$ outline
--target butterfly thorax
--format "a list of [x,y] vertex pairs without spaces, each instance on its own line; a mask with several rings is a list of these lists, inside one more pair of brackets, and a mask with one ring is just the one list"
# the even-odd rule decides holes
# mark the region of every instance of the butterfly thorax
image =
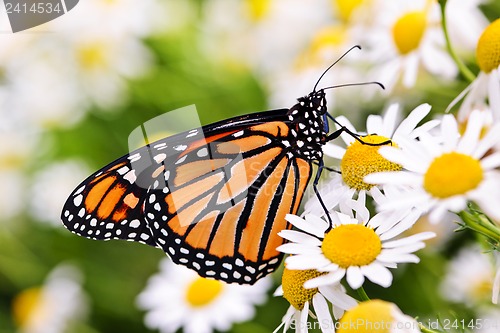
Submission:
[[290,141],[292,149],[294,149],[294,153],[307,160],[317,160],[321,159],[323,155],[322,150],[322,145],[326,142],[326,138],[328,134],[328,123],[325,116],[327,111],[326,106],[326,102],[324,90],[313,92],[306,96],[298,99],[298,103],[291,108],[288,113],[288,118],[290,122]]

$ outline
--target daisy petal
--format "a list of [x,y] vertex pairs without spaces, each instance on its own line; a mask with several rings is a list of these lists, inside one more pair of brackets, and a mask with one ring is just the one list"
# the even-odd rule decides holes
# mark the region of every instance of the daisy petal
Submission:
[[493,146],[497,145],[500,141],[500,123],[496,123],[498,124],[493,125],[487,133],[481,140],[476,148],[474,152],[473,157],[478,159],[484,156]]
[[321,246],[321,241],[318,239],[305,233],[294,230],[284,230],[280,232],[279,231],[278,235],[283,238],[295,243],[299,243],[301,244],[315,246]]
[[325,296],[332,304],[335,307],[339,308],[343,310],[348,310],[357,305],[357,301],[353,298],[345,293],[342,289],[341,285],[339,284],[337,285],[333,285],[321,286],[318,288],[319,292]]
[[[355,128],[352,124],[346,117],[342,116],[338,116],[337,118],[336,116],[336,121],[340,124],[345,127],[352,132],[356,133],[357,132]],[[348,145],[354,141],[354,138],[349,134],[345,132],[342,132],[340,136],[346,145]],[[341,129],[340,128],[337,123],[336,126],[337,130]]]
[[414,242],[417,242],[429,239],[434,237],[437,235],[433,232],[423,232],[414,235],[396,240],[385,242],[383,244],[383,248],[393,248],[410,244]]
[[463,135],[462,135],[456,148],[458,152],[469,155],[473,152],[478,142],[483,126],[483,120],[484,118],[479,110],[475,110],[471,112],[468,120],[466,129]]
[[500,221],[500,208],[498,203],[498,199],[500,196],[500,174],[495,171],[495,174],[489,177],[488,181],[484,181],[478,190],[470,194],[470,199],[477,203],[486,214],[491,218],[496,221]]
[[448,106],[445,111],[445,113],[449,113],[452,108],[468,94],[474,86],[476,84],[477,80],[475,80],[465,88]]
[[322,148],[323,151],[325,155],[341,160],[343,157],[346,151],[346,149],[336,145],[330,143],[326,143]]
[[445,115],[442,120],[441,125],[441,134],[444,140],[443,144],[443,148],[446,152],[455,148],[459,139],[459,134],[458,127],[457,123],[455,119],[452,115]]
[[425,247],[425,243],[421,242],[417,242],[417,243],[410,244],[405,246],[401,246],[396,248],[386,249],[382,249],[381,254],[388,255],[399,254],[412,253],[417,251]]
[[405,62],[406,61],[405,67],[403,75],[403,85],[408,88],[413,87],[415,84],[417,77],[419,66],[419,60],[417,54],[410,54],[410,55],[406,57]]
[[[383,128],[380,134],[389,138],[393,138],[399,116],[399,107],[400,107],[398,103],[392,103],[384,114],[383,121]],[[368,132],[371,133],[377,133],[375,132]]]
[[320,238],[324,238],[324,233],[328,226],[327,222],[317,217],[306,222],[306,221],[298,216],[290,214],[286,214],[286,220],[299,229],[316,236]]
[[300,329],[300,333],[307,333],[308,331],[308,327],[307,323],[309,314],[309,301],[306,301],[302,310],[301,309],[300,322],[300,326],[299,324]]
[[494,169],[500,167],[500,153],[492,153],[492,154],[485,157],[481,159],[481,167],[485,170],[489,170]]
[[[344,315],[345,311],[339,307],[337,306],[333,306],[333,314],[335,319],[338,320]],[[331,303],[331,300],[330,301]]]
[[392,283],[393,278],[392,274],[389,269],[380,264],[376,263],[371,264],[366,266],[361,267],[361,272],[371,281],[385,288],[389,287]]
[[273,296],[283,296],[283,289],[281,284],[275,291],[273,294]]
[[379,235],[380,239],[383,241],[393,238],[397,236],[407,230],[412,226],[414,225],[414,224],[420,216],[420,211],[416,210],[414,210],[409,214],[401,221],[396,225],[382,234]]
[[364,276],[361,271],[361,269],[357,266],[352,266],[348,268],[347,267],[346,279],[348,283],[353,289],[357,289],[361,287],[364,282]]
[[493,110],[499,110],[500,108],[500,94],[498,93],[500,90],[500,72],[497,67],[497,69],[492,70],[489,76],[488,89],[488,94],[489,102]]
[[324,297],[320,293],[316,293],[313,297],[312,301],[314,309],[321,327],[321,331],[324,333],[334,333],[333,325],[330,325],[330,322],[333,322],[330,314],[329,307]]
[[287,257],[286,260],[287,268],[293,270],[320,269],[322,270],[331,263],[328,259],[321,255],[314,256],[308,255],[293,255]]
[[410,135],[411,138],[414,139],[419,137],[427,133],[437,126],[441,123],[441,121],[436,119],[437,120],[431,120],[425,123],[414,130],[412,132]]
[[320,248],[319,247],[303,245],[303,244],[292,243],[288,243],[278,246],[276,249],[281,252],[289,254],[304,254],[311,255],[320,254],[322,253]]
[[368,115],[366,123],[366,127],[367,133],[371,134],[372,133],[377,133],[378,135],[382,135],[388,137],[392,136],[387,134],[382,132],[383,126],[383,120],[381,116],[379,115]]
[[319,230],[321,230],[322,233],[320,237],[324,237],[324,233],[329,226],[329,223],[323,219],[313,214],[308,214],[304,216],[305,222],[311,225],[312,225]]
[[399,213],[407,215],[402,219],[397,216],[393,219],[398,223],[391,225],[389,223],[386,225],[390,225],[390,229],[386,229],[378,228],[377,233],[381,240],[385,240],[390,239],[398,235],[412,227],[421,215],[421,211],[414,209],[409,212],[405,210],[400,210]]
[[419,185],[422,181],[422,177],[411,172],[401,171],[395,172],[378,172],[369,174],[364,177],[364,182],[371,184],[380,184],[403,185]]
[[392,263],[390,262],[403,263],[417,263],[421,260],[415,255],[413,254],[401,254],[381,253],[377,258],[378,261]]
[[432,107],[428,104],[422,104],[417,107],[404,119],[396,130],[393,137],[397,141],[398,137],[402,135],[405,136],[409,136],[410,134],[425,117],[430,111]]
[[345,269],[340,269],[338,270],[325,275],[322,275],[307,281],[304,284],[304,288],[308,289],[315,288],[319,287],[320,286],[338,283],[344,276],[345,274]]
[[[323,267],[320,267],[316,269],[319,271],[324,272],[328,272],[333,271],[339,269],[339,268],[338,264],[332,263],[331,262]],[[329,261],[328,258],[327,260]]]
[[[282,319],[283,322],[285,323],[283,332],[285,333],[289,328],[292,321],[291,319],[295,316],[296,318],[298,311],[292,306],[290,306]],[[275,333],[274,331],[273,333]]]

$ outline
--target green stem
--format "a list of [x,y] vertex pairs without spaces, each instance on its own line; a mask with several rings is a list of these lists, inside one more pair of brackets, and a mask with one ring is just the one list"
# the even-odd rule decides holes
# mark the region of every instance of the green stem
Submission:
[[357,289],[356,290],[362,302],[363,301],[369,301],[370,299],[366,292],[365,291],[363,287],[361,287]]
[[452,47],[447,28],[446,18],[445,11],[447,0],[439,0],[441,11],[441,17],[442,15],[441,23],[446,42],[447,51],[457,65],[460,72],[465,79],[470,82],[473,82],[476,77],[473,73],[459,58]]
[[486,217],[478,214],[474,214],[466,211],[463,211],[458,214],[461,218],[467,227],[487,237],[492,240],[494,244],[500,244],[500,228],[495,225],[489,221]]

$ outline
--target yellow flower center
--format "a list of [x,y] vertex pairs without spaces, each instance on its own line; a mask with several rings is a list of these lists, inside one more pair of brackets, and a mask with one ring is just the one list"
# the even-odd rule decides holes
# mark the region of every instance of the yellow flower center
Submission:
[[282,279],[283,296],[295,309],[300,310],[304,309],[304,304],[308,301],[310,302],[315,294],[318,292],[318,288],[306,289],[303,287],[304,283],[309,280],[318,277],[327,273],[322,273],[315,270],[290,270],[285,268],[283,272]]
[[482,168],[479,161],[470,156],[455,152],[452,152],[441,155],[433,160],[424,176],[424,189],[433,196],[439,198],[447,198],[456,195],[463,194],[477,187],[482,181],[484,176]]
[[354,10],[358,8],[362,3],[365,0],[333,0],[335,6],[336,6],[337,10],[337,14],[340,19],[345,22],[348,22]]
[[421,40],[424,34],[427,23],[426,13],[423,11],[408,12],[397,20],[392,29],[394,43],[401,54],[405,55],[418,48]]
[[337,226],[326,234],[321,247],[324,255],[330,260],[338,265],[342,268],[347,268],[351,266],[363,266],[372,263],[380,253],[382,248],[381,240],[374,230],[366,226],[357,224],[349,224]]
[[372,300],[360,303],[355,307],[345,313],[337,325],[340,328],[335,332],[340,333],[348,333],[352,332],[361,333],[388,333],[392,331],[394,319],[392,313],[394,305],[391,303],[379,300]]
[[329,26],[320,30],[313,39],[311,46],[311,52],[315,54],[320,52],[323,49],[329,47],[333,47],[341,45],[345,41],[346,37],[345,28],[338,26]]
[[262,19],[266,16],[269,11],[271,3],[271,1],[269,0],[247,0],[246,2],[250,19],[254,21],[258,21]]
[[[347,147],[346,151],[343,157],[340,165],[342,177],[345,183],[351,188],[358,190],[370,190],[374,185],[365,183],[363,180],[365,176],[371,173],[386,171],[399,171],[403,168],[398,164],[389,161],[380,155],[378,151],[381,146],[373,146],[354,141],[351,145]],[[383,136],[373,135],[369,135],[361,138],[365,143],[378,144],[389,141],[391,140]],[[393,142],[384,145],[397,147],[397,145]]]
[[193,307],[199,307],[207,305],[216,299],[221,293],[223,289],[223,283],[217,280],[208,279],[206,278],[199,277],[192,282],[189,286],[187,290],[186,297],[187,302]]
[[96,69],[102,67],[106,65],[107,61],[104,50],[105,46],[100,43],[93,43],[81,47],[78,51],[78,60],[82,68],[86,70],[91,70]]
[[488,26],[484,31],[479,39],[476,51],[477,62],[480,68],[483,72],[488,73],[500,66],[500,19],[497,19]]
[[42,291],[41,288],[30,288],[23,291],[15,297],[12,305],[13,317],[17,325],[20,327],[27,325],[28,322],[35,312],[39,304],[40,304]]
[[476,298],[480,300],[488,299],[490,296],[492,292],[492,284],[488,277],[485,277],[485,279],[477,282],[473,287],[471,291],[472,295]]
[[324,62],[325,53],[327,55],[329,50],[338,50],[339,46],[346,40],[346,30],[344,26],[339,25],[333,26],[333,25],[322,28],[313,38],[309,46],[305,51],[300,54],[296,62],[296,66],[299,71],[312,65],[314,66]]

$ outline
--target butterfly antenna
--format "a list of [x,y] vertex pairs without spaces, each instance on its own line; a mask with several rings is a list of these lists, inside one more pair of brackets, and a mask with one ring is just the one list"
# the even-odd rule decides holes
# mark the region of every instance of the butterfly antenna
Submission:
[[380,87],[385,90],[385,86],[381,83],[376,81],[370,81],[372,82],[367,82],[353,83],[343,84],[331,86],[323,88],[321,89],[324,90],[338,88],[342,87],[357,86],[370,85],[374,84],[379,86]]
[[328,71],[341,60],[349,53],[353,50],[356,49],[361,49],[361,46],[357,45],[355,45],[348,50],[333,63],[323,72],[317,81],[313,89],[313,92],[315,92],[318,85],[321,80]]

